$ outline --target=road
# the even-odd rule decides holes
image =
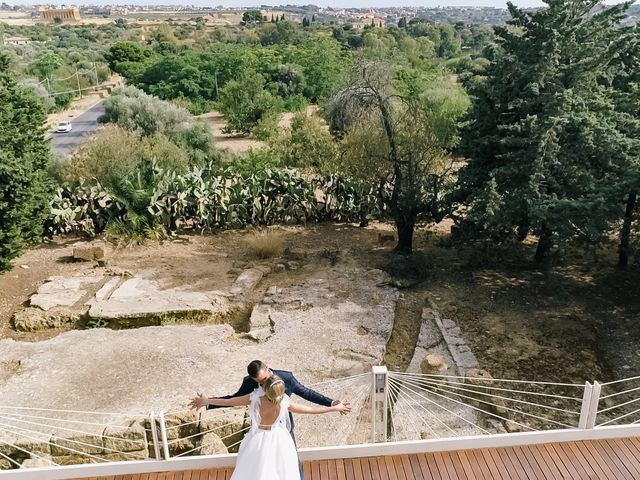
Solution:
[[[99,125],[98,118],[106,112],[101,102],[71,120],[73,128],[71,132],[65,133],[53,133],[51,139],[51,144],[55,152],[66,157],[70,156],[85,140],[88,135],[94,134]]]

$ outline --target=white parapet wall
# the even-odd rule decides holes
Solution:
[[[487,435],[439,439],[314,448],[300,449],[299,454],[301,462],[341,458],[355,458],[463,450],[486,448],[494,448],[576,441],[599,440],[619,438],[640,437],[640,425],[601,427],[593,429],[552,430],[546,431]],[[159,472],[221,468],[235,466],[236,454],[177,458],[166,461],[144,461],[116,462],[105,464],[79,465],[60,467],[26,469],[0,472],[0,480],[72,480],[93,477]]]

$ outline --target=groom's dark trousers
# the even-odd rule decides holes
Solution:
[[[332,405],[332,400],[325,396],[313,390],[306,387],[299,382],[290,371],[276,370],[271,369],[271,372],[280,377],[283,381],[285,385],[285,392],[290,398],[295,394],[312,403],[328,407]],[[225,396],[219,398],[227,399],[244,396],[250,394],[259,386],[257,382],[250,377],[246,376],[237,392],[231,395]],[[294,430],[294,422],[292,414],[289,413],[290,424],[291,426],[290,433],[297,448]],[[303,473],[302,464],[300,464],[300,474],[301,480],[303,480]],[[221,408],[215,406],[207,406],[207,409]]]

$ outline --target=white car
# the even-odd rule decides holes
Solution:
[[[70,121],[63,121],[59,123],[57,127],[56,132],[61,133],[67,133],[72,131],[72,125]]]

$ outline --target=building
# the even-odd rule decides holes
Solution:
[[[5,39],[3,43],[6,45],[25,45],[31,43],[30,39],[26,37],[19,37],[15,36],[17,37],[9,37]]]
[[[40,16],[42,21],[49,22],[53,22],[57,17],[63,22],[78,22],[81,20],[79,7],[72,7],[74,8],[54,9],[46,9],[40,10]]]

